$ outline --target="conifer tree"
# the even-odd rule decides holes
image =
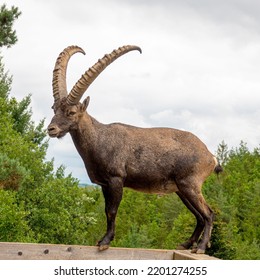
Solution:
[[[8,48],[15,44],[17,41],[16,31],[14,30],[13,29],[13,25],[15,21],[21,14],[21,13],[17,7],[12,6],[9,10],[4,3],[0,8],[0,47],[6,46]]]

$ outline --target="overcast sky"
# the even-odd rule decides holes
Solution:
[[[260,1],[256,0],[157,0],[54,0],[6,0],[7,7],[18,6],[22,14],[15,25],[19,42],[9,50],[2,50],[6,67],[13,76],[12,93],[19,100],[31,92],[33,117],[36,122],[46,117],[46,127],[52,117],[52,71],[57,57],[64,48],[70,45],[78,45],[86,51],[86,56],[79,54],[74,55],[69,64],[67,76],[69,90],[83,73],[106,53],[110,53],[114,49],[124,45],[131,44],[140,46],[143,51],[141,55],[137,52],[128,53],[109,66],[90,87],[84,96],[91,96],[88,112],[98,120],[105,123],[114,122],[123,122],[141,127],[164,126],[187,130],[197,135],[209,148],[214,154],[219,143],[223,140],[231,147],[237,147],[242,139],[251,148],[258,147],[260,141]],[[75,149],[69,135],[61,139],[50,139],[49,144],[48,159],[55,158],[55,165],[65,164],[68,173],[72,172],[73,176],[84,182],[89,181],[82,162]]]

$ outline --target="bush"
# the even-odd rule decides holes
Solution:
[[[28,224],[27,219],[28,212],[26,212],[22,204],[17,203],[16,193],[11,191],[5,191],[0,189],[0,242],[34,242],[33,233]]]

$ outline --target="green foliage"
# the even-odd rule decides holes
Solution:
[[[218,177],[212,175],[207,181],[204,188],[207,199],[210,205],[214,206],[215,211],[217,214],[212,238],[214,246],[209,252],[214,255],[226,259],[260,259],[260,188],[260,148],[255,148],[251,153],[245,143],[241,142],[238,148],[228,150],[227,146],[222,150],[226,153],[224,164],[224,173]]]
[[[124,246],[125,243],[129,247],[146,247],[153,248],[157,246],[159,241],[158,236],[158,232],[161,232],[164,226],[161,222],[161,218],[160,217],[162,213],[158,211],[159,206],[160,202],[155,195],[149,195],[135,192],[131,190],[125,189],[124,192],[123,200],[121,203],[117,220],[117,233],[118,237],[121,237],[120,240],[115,239],[115,246]]]
[[[30,103],[30,96],[28,96],[19,102],[13,98],[9,98],[10,90],[10,80],[5,72],[4,74],[3,66],[0,66],[0,113],[0,154],[3,154],[11,160],[19,162],[20,169],[22,168],[26,169],[26,178],[21,185],[21,187],[25,186],[30,187],[40,185],[51,173],[53,166],[52,162],[45,162],[45,157],[48,145],[47,144],[46,135],[43,129],[44,122],[42,120],[36,127],[31,118],[31,111],[29,107]]]
[[[0,8],[0,47],[6,46],[8,48],[15,44],[17,41],[16,31],[14,29],[13,31],[13,26],[14,22],[21,14],[17,7],[12,6],[9,10],[4,3]]]
[[[18,190],[25,178],[27,173],[25,168],[21,166],[19,162],[15,159],[11,159],[9,158],[4,154],[0,154],[0,189],[11,190]]]
[[[88,238],[89,234],[88,230],[89,226],[95,223],[94,213],[91,211],[91,207],[94,201],[88,194],[86,190],[78,187],[78,183],[73,178],[70,177],[66,178],[57,178],[47,182],[42,187],[38,188],[32,193],[27,190],[23,190],[19,193],[18,197],[23,200],[26,196],[26,202],[25,206],[29,213],[27,217],[28,223],[31,229],[33,230],[36,240],[41,243],[88,244]]]
[[[23,204],[18,204],[15,192],[9,191],[4,191],[0,189],[0,241],[2,242],[6,241],[11,242],[34,242],[33,234],[26,220],[27,213],[24,209]]]
[[[2,61],[2,57],[0,57],[0,99],[2,99],[6,100],[8,96],[11,86],[12,81],[11,76],[10,78],[6,72],[5,74],[4,65]]]
[[[175,248],[182,243],[188,239],[194,230],[196,223],[195,219],[194,218],[187,209],[184,209],[177,217],[174,221],[172,227],[172,228],[167,237],[165,241],[165,247],[169,249],[171,249]]]

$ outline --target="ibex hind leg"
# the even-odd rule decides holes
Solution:
[[[175,193],[180,197],[180,198],[184,204],[193,214],[196,217],[197,223],[196,227],[193,233],[189,239],[185,242],[181,244],[176,248],[179,250],[183,250],[193,248],[197,246],[197,244],[205,225],[203,217],[200,214],[190,203],[188,199],[180,192],[179,191]]]
[[[191,237],[188,242],[184,243],[184,246],[192,246],[194,242],[198,240],[204,228],[204,231],[201,238],[196,248],[191,251],[195,253],[201,254],[205,253],[205,251],[210,241],[211,233],[213,225],[213,219],[214,215],[213,212],[207,204],[201,192],[200,186],[197,186],[193,183],[183,182],[180,184],[178,184],[179,191],[178,195],[180,196],[184,203],[187,207],[195,216],[197,220],[197,225]]]

